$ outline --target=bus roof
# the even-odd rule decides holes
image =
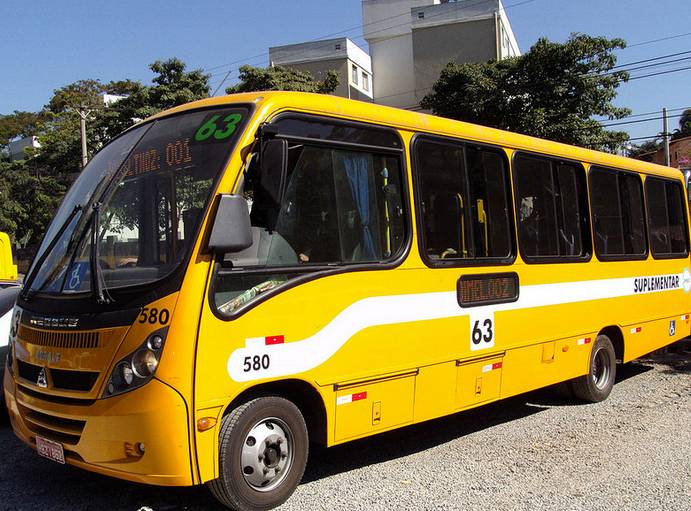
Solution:
[[[511,149],[540,153],[588,163],[631,170],[643,173],[676,178],[681,178],[681,174],[678,169],[593,150],[483,126],[427,114],[328,95],[299,92],[275,91],[266,91],[220,96],[196,101],[167,110],[151,117],[155,118],[196,108],[234,103],[255,103],[266,114],[293,108],[303,112],[335,116],[339,118],[389,126],[413,132],[417,131],[442,135],[502,146]]]

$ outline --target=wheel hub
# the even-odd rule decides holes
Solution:
[[[592,374],[592,378],[595,385],[598,389],[602,389],[606,388],[609,382],[611,372],[610,365],[610,357],[608,352],[604,349],[601,349],[596,352],[593,363]]]
[[[268,491],[274,488],[284,479],[292,464],[293,458],[293,444],[292,433],[287,425],[278,418],[267,418],[257,423],[251,428],[245,439],[241,455],[241,466],[244,479],[254,489],[260,491]]]

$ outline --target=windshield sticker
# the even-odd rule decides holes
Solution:
[[[242,116],[237,113],[232,113],[228,115],[220,114],[214,115],[197,128],[194,138],[196,142],[203,142],[209,140],[224,140],[231,136],[236,130],[237,126],[242,120]]]
[[[75,262],[72,267],[65,284],[65,291],[77,291],[81,289],[82,282],[85,280],[89,266],[89,262]]]

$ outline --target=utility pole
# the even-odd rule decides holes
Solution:
[[[88,161],[87,145],[86,134],[86,119],[91,111],[87,109],[85,105],[81,104],[77,110],[79,114],[80,120],[81,143],[82,155],[82,168],[84,168]]]
[[[663,108],[662,113],[663,111],[663,147],[664,163],[666,166],[670,166],[670,152],[669,139],[668,122],[667,109]]]

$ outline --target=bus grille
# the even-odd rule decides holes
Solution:
[[[88,392],[92,389],[98,378],[99,372],[65,370],[59,369],[45,368],[46,374],[49,378],[53,388],[62,390]],[[43,368],[17,359],[18,376],[34,384],[38,381],[39,374]]]
[[[58,348],[78,348],[83,349],[94,348],[98,348],[100,343],[100,333],[91,331],[80,331],[76,332],[62,331],[48,331],[38,330],[21,325],[19,329],[18,336],[20,339],[30,344]]]
[[[19,405],[21,415],[28,428],[35,434],[62,443],[72,445],[76,445],[79,441],[86,423],[85,421],[61,418],[35,410],[23,405]]]

